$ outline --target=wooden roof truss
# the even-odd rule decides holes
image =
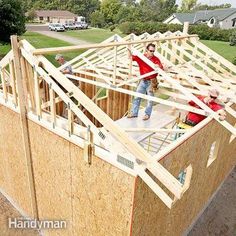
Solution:
[[[226,121],[220,121],[218,115],[196,97],[197,94],[206,95],[209,87],[216,87],[228,100],[224,107],[230,115],[236,117],[236,111],[231,107],[235,102],[236,82],[235,75],[236,67],[201,43],[196,35],[187,35],[180,32],[168,32],[164,34],[158,33],[151,35],[147,33],[137,36],[132,34],[122,38],[116,35],[99,44],[42,49],[36,49],[25,40],[15,43],[14,47],[20,50],[20,59],[11,50],[0,62],[1,81],[0,102],[18,111],[20,100],[24,98],[28,118],[32,118],[42,125],[46,125],[46,120],[50,122],[52,130],[58,134],[57,127],[61,123],[56,114],[56,103],[60,100],[66,104],[68,111],[67,125],[63,128],[68,132],[59,134],[71,140],[77,140],[79,136],[83,137],[85,143],[95,145],[95,153],[99,146],[104,147],[112,155],[112,160],[106,160],[122,168],[122,164],[118,163],[118,159],[122,158],[131,165],[132,172],[140,176],[146,183],[169,208],[179,199],[189,187],[192,171],[191,165],[187,168],[186,183],[182,184],[157,161],[169,151],[180,144],[185,138],[190,136],[205,124],[206,120],[189,130],[181,131],[174,128],[152,129],[148,131],[154,133],[185,133],[180,138],[172,142],[154,156],[150,155],[147,151],[128,135],[128,132],[146,131],[145,128],[125,130],[120,127],[77,87],[70,80],[76,80],[96,85],[101,88],[112,90],[153,101],[160,104],[181,110],[193,112],[211,117],[216,120],[236,137],[236,128]],[[154,73],[158,72],[160,83],[160,92],[173,98],[173,100],[167,100],[134,92],[141,77],[137,65],[128,57],[127,48],[133,52],[154,69]],[[62,67],[56,68],[42,54],[79,50],[83,48],[88,50],[70,61]],[[169,70],[163,71],[142,55],[148,42],[156,43],[157,47],[156,54]],[[97,128],[71,98],[72,96],[91,114],[102,124],[103,128]],[[86,76],[64,75],[59,71],[68,64],[72,65],[74,72],[96,78],[96,80],[89,80]],[[43,103],[40,97],[40,84],[43,80],[49,87],[49,100]],[[169,192],[164,191],[146,171],[147,169]],[[74,125],[73,116],[77,116],[84,126]],[[192,99],[201,109],[191,107],[186,103]],[[23,81],[18,81],[20,72],[23,76]],[[15,62],[20,60],[20,71]],[[19,96],[22,89],[25,98]],[[46,114],[44,107],[50,107]],[[131,89],[124,88],[124,85],[129,85]]]

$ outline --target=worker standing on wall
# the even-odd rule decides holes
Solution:
[[[219,114],[219,119],[221,120],[225,120],[226,116],[223,106],[216,102],[216,98],[217,99],[219,95],[219,91],[215,89],[210,89],[208,93],[208,96],[197,96],[199,100],[200,100],[207,105],[211,109]],[[194,113],[193,112],[189,112],[186,117],[186,119],[184,123],[191,126],[194,126],[206,118],[206,116]],[[197,108],[200,108],[195,102],[191,101],[190,100],[189,105],[190,105]]]
[[[154,96],[154,93],[158,86],[157,78],[158,74],[156,73],[157,74],[150,75],[145,77],[140,80],[137,88],[136,92],[149,95],[150,96]],[[155,64],[159,66],[163,70],[163,66],[159,58],[154,55],[155,49],[155,45],[151,43],[147,45],[145,54],[143,55],[146,57]],[[130,57],[132,56],[132,60],[137,62],[138,66],[139,64],[140,75],[144,75],[153,71],[155,70],[147,64],[140,58],[137,56],[132,54],[130,50],[129,51]],[[141,97],[135,97],[133,101],[132,106],[131,113],[126,117],[129,118],[134,118],[138,116],[139,109],[141,101]],[[150,118],[152,111],[153,102],[152,101],[148,101],[145,111],[145,116],[144,114],[143,120],[147,120]]]

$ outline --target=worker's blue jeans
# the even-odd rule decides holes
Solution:
[[[139,84],[137,88],[136,92],[149,95],[152,96],[154,96],[153,89],[152,90],[151,80],[146,80],[142,79]],[[134,116],[138,116],[139,109],[141,101],[141,98],[139,97],[135,97],[133,101],[132,106],[131,114]],[[148,102],[145,110],[145,114],[150,116],[152,111],[153,102],[148,100]]]

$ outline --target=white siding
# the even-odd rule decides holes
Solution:
[[[231,15],[227,18],[220,22],[220,28],[224,29],[228,29],[235,28],[236,30],[236,26],[232,27],[232,23],[233,23],[232,19],[236,18],[236,11],[235,13]]]
[[[216,19],[213,17],[211,18],[210,19],[207,23],[208,26],[212,28],[213,27],[214,27],[216,23]]]

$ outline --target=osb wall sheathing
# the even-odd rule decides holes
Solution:
[[[92,160],[92,166],[88,165],[83,159],[83,150],[77,146],[39,126],[33,122],[29,122],[30,136],[37,194],[37,199],[39,210],[39,215],[41,219],[63,219],[68,221],[68,226],[66,231],[61,230],[51,231],[49,235],[81,235],[86,236],[97,235],[127,235],[129,230],[134,178],[129,175],[94,156]]]
[[[215,121],[212,121],[166,156],[160,161],[176,178],[182,169],[183,171],[190,163],[193,168],[193,173],[190,187],[180,200],[178,200],[171,210],[164,205],[163,203],[141,179],[137,178],[136,182],[132,225],[132,236],[138,236],[142,235],[154,236],[163,235],[167,236],[180,235],[184,232],[203,208],[236,163],[236,139],[229,144],[230,133]],[[220,145],[217,158],[208,168],[207,165],[211,144],[220,137]]]
[[[30,216],[32,216],[32,212],[31,201],[29,201],[30,192],[29,183],[27,175],[27,166],[26,159],[24,155],[24,151],[22,139],[22,134],[20,122],[20,116],[16,113],[5,107],[0,105],[0,165],[0,187],[7,195],[11,197],[16,204],[25,212]]]
[[[45,235],[55,236],[56,235],[70,236],[78,235],[89,236],[94,235],[98,236],[111,235],[129,235],[130,229],[130,218],[132,205],[134,178],[115,167],[94,156],[92,159],[92,165],[88,165],[83,158],[83,149],[73,144],[29,120],[29,134],[35,181],[36,195],[40,219],[45,220],[50,219],[63,220],[67,221],[67,230],[50,230],[44,231]],[[0,186],[16,203],[21,208],[28,214],[31,213],[28,180],[26,176],[27,170],[24,158],[22,139],[18,114],[7,108],[0,106],[0,112],[1,116],[0,129],[1,140],[0,143]]]

